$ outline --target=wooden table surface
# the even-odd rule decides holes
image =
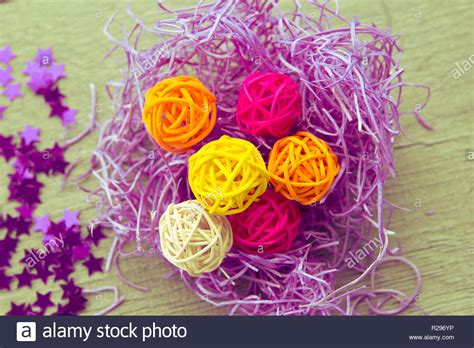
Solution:
[[[467,70],[456,79],[452,70],[470,58],[474,64],[473,23],[474,4],[471,0],[443,1],[415,1],[409,0],[381,1],[369,0],[357,1],[341,0],[340,5],[342,14],[348,17],[357,16],[362,22],[372,22],[402,35],[401,44],[405,51],[402,61],[406,81],[419,82],[432,86],[432,98],[423,115],[434,128],[434,132],[427,132],[409,115],[401,122],[414,141],[399,137],[395,150],[398,177],[387,184],[387,198],[395,203],[413,209],[409,212],[395,212],[391,229],[397,232],[393,242],[402,241],[404,254],[420,268],[423,280],[422,290],[417,299],[419,305],[433,315],[474,314],[473,285],[474,254],[473,225],[474,208],[473,197],[474,161],[467,160],[466,151],[474,151],[473,92],[474,71]],[[106,81],[120,79],[121,53],[101,64],[100,60],[111,45],[101,31],[114,10],[119,12],[112,32],[120,34],[119,22],[127,26],[132,23],[126,14],[126,1],[41,1],[11,0],[0,3],[0,48],[9,43],[18,57],[13,62],[14,75],[19,80],[26,83],[26,77],[21,75],[26,61],[32,59],[38,48],[52,47],[58,62],[65,64],[68,78],[60,82],[60,88],[67,97],[67,105],[80,109],[77,125],[65,134],[58,120],[49,120],[47,105],[24,87],[25,97],[15,101],[0,123],[1,134],[16,134],[26,123],[41,127],[41,147],[51,146],[55,139],[67,139],[77,134],[88,124],[89,96],[89,83],[94,83],[98,91],[99,119],[104,120],[111,116],[110,103],[105,94],[104,85]],[[225,312],[202,302],[178,279],[164,279],[167,270],[158,258],[148,258],[145,262],[138,257],[123,263],[124,273],[135,282],[151,289],[146,293],[127,287],[118,280],[113,271],[88,277],[84,267],[78,267],[74,275],[78,284],[86,288],[94,288],[104,285],[117,285],[127,300],[113,314],[162,315],[221,314]],[[73,187],[59,188],[59,179],[41,177],[46,186],[41,195],[43,203],[35,214],[49,213],[53,219],[61,218],[64,208],[81,210],[81,221],[85,224],[94,217],[95,209],[86,199],[86,195]],[[412,292],[414,284],[413,274],[402,266],[385,267],[381,277],[384,286]],[[30,289],[23,289],[0,293],[0,313],[6,313],[10,301],[24,302],[35,299]],[[88,159],[98,137],[93,135],[68,151],[67,160]],[[12,212],[14,205],[5,204],[8,168],[2,160],[0,164],[0,209],[3,213]],[[137,14],[147,20],[153,20],[158,14],[153,1],[132,1],[132,7]],[[87,313],[92,314],[112,303],[112,293],[91,295]],[[405,91],[405,105],[415,105],[422,101],[423,95],[414,89]],[[21,247],[37,247],[41,245],[38,233],[22,240]],[[47,287],[54,291],[54,299],[59,299],[60,291],[58,284],[49,282]],[[105,241],[97,254],[106,256],[111,241]],[[19,254],[11,261],[15,271],[19,270]],[[36,282],[33,289],[44,291],[45,285]],[[195,1],[170,1],[175,4],[191,4]],[[7,100],[1,96],[0,105]],[[291,1],[282,1],[286,7]]]

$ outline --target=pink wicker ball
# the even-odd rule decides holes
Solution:
[[[247,76],[244,81],[240,92],[236,109],[236,118],[240,129],[244,132],[261,136],[271,135],[277,137],[282,137],[288,134],[302,113],[302,98],[299,92],[297,83],[291,78],[284,74],[272,72],[256,72]]]
[[[234,245],[241,250],[250,254],[261,254],[284,253],[290,250],[291,246],[299,231],[299,226],[301,219],[299,208],[293,203],[274,191],[267,190],[262,196],[245,211],[241,213],[229,216],[232,227],[234,241]]]

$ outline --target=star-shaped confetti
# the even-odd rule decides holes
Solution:
[[[15,277],[18,281],[17,288],[19,289],[23,287],[29,287],[31,288],[32,283],[31,283],[34,278],[29,272],[28,268],[25,267],[22,272],[22,273],[15,275]]]
[[[70,280],[66,282],[66,284],[61,285],[63,292],[62,299],[67,299],[73,297],[81,296],[82,294],[82,288],[76,285],[73,279]]]
[[[78,110],[74,109],[68,109],[64,112],[63,112],[61,120],[64,127],[66,127],[72,124],[76,123],[76,116],[78,112]]]
[[[51,75],[51,80],[55,82],[62,78],[66,77],[65,73],[64,72],[64,65],[62,64],[52,64],[49,70],[49,72]]]
[[[13,157],[14,157],[15,153],[16,147],[13,142],[13,136],[8,136],[6,137],[0,134],[0,156],[3,156],[7,162]]]
[[[13,81],[13,78],[11,74],[11,69],[9,68],[4,68],[6,69],[0,68],[0,85],[4,87],[8,85],[9,83]]]
[[[41,263],[37,263],[34,268],[35,268],[36,273],[35,276],[36,279],[40,279],[45,285],[47,282],[49,277],[53,275],[53,273],[49,270],[47,266],[42,265]]]
[[[45,309],[46,309],[49,307],[53,307],[55,306],[53,302],[51,300],[51,296],[52,292],[50,292],[43,294],[42,294],[38,292],[35,294],[37,295],[37,299],[33,306],[36,306],[44,310]]]
[[[90,240],[95,246],[99,246],[100,241],[107,238],[107,237],[102,231],[102,227],[100,224],[94,225],[96,224],[90,224],[92,225],[88,226],[88,231],[89,233],[85,240]]]
[[[34,128],[29,125],[25,125],[25,126],[24,130],[18,133],[26,145],[30,145],[31,143],[36,142],[40,140],[39,135],[39,128]]]
[[[31,221],[20,216],[17,218],[16,229],[16,235],[19,236],[24,234],[29,235],[30,233],[29,228],[31,225]]]
[[[69,298],[69,302],[65,305],[64,311],[69,315],[77,314],[84,310],[86,307],[87,300],[85,297],[81,296],[76,296],[78,297],[73,297]]]
[[[19,213],[21,217],[31,220],[32,218],[32,213],[35,208],[26,203],[25,203],[14,209]]]
[[[40,231],[44,234],[47,234],[50,227],[51,226],[51,222],[49,218],[49,214],[46,214],[42,217],[36,217],[34,218],[35,222],[35,224],[33,227],[33,231]]]
[[[0,50],[0,62],[4,63],[5,65],[9,65],[11,60],[17,56],[11,51],[11,47],[9,45],[1,49]]]
[[[51,47],[46,49],[38,49],[37,52],[37,56],[35,57],[35,61],[38,65],[43,66],[49,66],[55,62],[53,54],[52,56],[52,51]]]
[[[32,216],[41,202],[40,195],[43,183],[39,181],[39,172],[48,175],[64,174],[69,164],[64,157],[67,146],[60,146],[56,141],[51,148],[39,150],[40,130],[26,124],[16,139],[10,135],[0,135],[0,155],[7,162],[14,159],[9,165],[14,169],[7,174],[9,195],[7,200],[19,202],[14,208],[19,216],[0,214],[0,229],[6,229],[6,233],[0,243],[0,289],[11,290],[14,280],[17,288],[32,288],[35,282],[41,281],[51,286],[51,282],[66,282],[61,285],[63,292],[62,298],[66,302],[55,304],[51,299],[52,292],[36,293],[37,301],[33,304],[11,302],[7,315],[43,315],[49,307],[56,307],[55,315],[74,315],[84,310],[87,302],[80,287],[76,286],[72,277],[79,262],[88,269],[89,274],[102,272],[103,258],[96,258],[92,253],[91,247],[98,244],[106,236],[102,233],[100,224],[96,226],[93,232],[90,227],[87,237],[82,235],[78,212],[65,209],[63,217],[58,221],[52,221],[47,213],[42,216]],[[35,59],[27,63],[24,72],[29,78],[27,85],[34,93],[42,97],[51,109],[51,115],[60,118],[64,128],[76,122],[77,111],[64,103],[64,97],[56,83],[66,76],[64,65],[56,63],[50,48],[39,50]],[[4,62],[5,66],[0,66],[0,93],[4,95],[11,101],[22,96],[21,83],[15,83],[9,63],[14,56],[9,47],[0,50],[0,62]],[[24,256],[20,259],[20,264],[24,265],[21,272],[10,276],[7,272],[11,267],[11,261],[20,244],[21,235],[28,235],[32,231],[42,232],[44,244],[33,248],[23,249]],[[46,244],[60,237],[62,244],[52,252],[45,254]],[[8,106],[0,104],[0,120]]]
[[[92,254],[88,257],[90,258],[85,262],[83,264],[88,270],[88,272],[89,276],[97,272],[102,272],[102,264],[104,259],[102,258],[95,258]]]
[[[27,315],[31,312],[29,306],[25,304],[18,304],[18,305],[13,302],[10,302],[11,307],[10,311],[6,313],[6,315],[11,316],[23,316]]]
[[[41,189],[44,185],[37,180],[36,177],[28,178],[24,177],[18,173],[14,173],[8,175],[10,182],[8,186],[10,193],[8,197],[9,200],[14,200],[23,203],[33,204],[42,203],[39,197]]]
[[[7,215],[5,219],[2,224],[2,227],[7,229],[7,234],[9,234],[14,231],[16,230],[16,226],[18,221],[18,218],[16,218],[8,214]]]
[[[66,228],[68,229],[75,225],[80,225],[80,222],[78,218],[79,216],[79,211],[69,211],[67,208],[66,210],[65,208],[63,218],[59,220],[62,221],[64,221]]]
[[[73,266],[67,265],[61,265],[57,267],[53,267],[52,269],[54,273],[54,281],[59,281],[61,280],[68,281],[70,276],[74,271],[74,270]]]
[[[5,256],[5,255],[9,255],[15,252],[18,244],[18,239],[11,236],[11,234],[7,234],[4,239],[0,239],[0,255]]]
[[[3,92],[3,96],[4,95],[11,101],[12,101],[17,98],[23,96],[22,92],[21,91],[21,84],[19,83],[15,83],[17,84],[8,84],[5,88]]]
[[[79,244],[81,245],[77,245],[72,248],[72,258],[73,262],[85,259],[91,255],[90,246],[91,245],[85,244]]]
[[[14,278],[5,274],[5,270],[1,269],[0,270],[0,290],[10,290],[10,285]]]
[[[51,89],[44,89],[38,90],[38,94],[42,95],[44,99],[47,103],[61,101],[64,97],[64,96],[60,91],[58,87],[55,87]]]
[[[49,169],[51,170],[52,174],[56,174],[60,173],[64,175],[66,168],[69,164],[64,158],[64,153],[66,149],[65,147],[61,147],[56,142],[53,147],[45,150],[45,152],[49,153],[50,157],[49,158]]]
[[[49,116],[51,117],[56,116],[58,116],[60,119],[64,113],[68,110],[67,106],[65,106],[59,101],[57,102],[51,103],[49,104],[51,109]]]

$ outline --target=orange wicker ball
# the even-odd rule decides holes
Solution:
[[[308,205],[321,200],[329,190],[340,169],[337,156],[332,151],[330,147],[322,140],[307,132],[299,132],[294,135],[286,137],[279,140],[275,143],[270,153],[268,164],[268,171],[270,175],[270,181],[274,187],[275,191],[279,192],[289,199],[294,200],[304,205]]]
[[[197,79],[191,76],[177,76],[160,81],[146,92],[142,119],[146,126],[149,133],[157,143],[169,152],[180,153],[188,151],[191,147],[205,138],[213,130],[216,120],[216,113],[215,96]]]

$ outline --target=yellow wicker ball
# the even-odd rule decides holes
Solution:
[[[175,204],[170,204],[159,220],[160,239],[160,243],[163,255],[168,261],[177,267],[184,270],[191,276],[198,276],[204,273],[211,272],[219,267],[225,256],[231,247],[233,242],[231,225],[225,216],[211,215],[203,208],[202,204],[195,200],[190,200]]]
[[[267,190],[269,176],[263,158],[255,146],[246,140],[224,136],[205,145],[189,158],[188,181],[195,196],[211,214],[227,215],[239,213],[246,210],[255,200]]]

